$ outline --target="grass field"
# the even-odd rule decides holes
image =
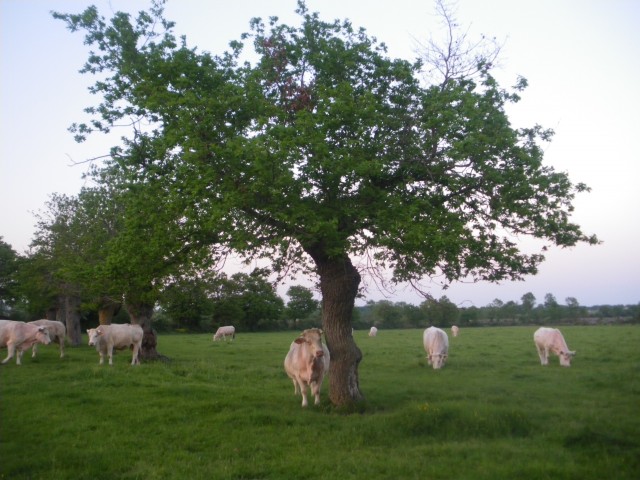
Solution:
[[[540,366],[532,339],[535,327],[465,328],[459,337],[450,339],[450,357],[445,368],[436,372],[426,364],[421,330],[380,331],[375,339],[362,330],[354,334],[365,356],[360,366],[360,385],[367,399],[363,414],[340,415],[328,404],[328,381],[323,388],[321,405],[303,410],[281,365],[295,332],[239,334],[233,343],[212,343],[210,335],[160,335],[157,350],[172,360],[130,367],[130,351],[115,355],[113,367],[98,365],[98,353],[90,346],[67,348],[67,357],[59,360],[56,346],[41,347],[38,359],[25,354],[22,367],[12,363],[0,366],[0,479],[404,479],[640,479],[640,326],[563,327],[568,346],[578,352],[570,368],[560,367],[555,356],[547,367]]]

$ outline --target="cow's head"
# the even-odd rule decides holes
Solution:
[[[89,338],[89,340],[88,345],[92,346],[95,345],[99,338],[103,333],[99,326],[98,328],[94,329],[88,329],[87,331]]]
[[[575,351],[561,351],[559,354],[560,365],[563,366],[569,367],[570,365],[571,360],[576,353]]]
[[[429,363],[431,363],[434,369],[439,369],[444,366],[446,360],[448,356],[447,354],[431,354],[433,355],[429,355]]]
[[[304,330],[299,337],[294,340],[295,344],[304,345],[307,349],[313,358],[320,358],[324,356],[324,351],[322,345],[322,338],[323,330],[315,328]]]
[[[39,327],[36,336],[37,341],[43,344],[47,345],[51,343],[51,341],[48,329],[45,327]]]

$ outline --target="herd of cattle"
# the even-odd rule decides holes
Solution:
[[[302,407],[308,406],[307,390],[310,389],[317,405],[320,401],[320,391],[324,377],[329,370],[330,360],[330,353],[327,347],[322,341],[322,329],[312,328],[303,331],[291,344],[284,361],[284,370],[294,384],[294,393],[302,395]],[[0,348],[4,347],[8,348],[8,356],[2,361],[3,365],[15,356],[17,365],[21,365],[23,352],[32,347],[32,357],[36,356],[38,343],[47,345],[53,342],[58,342],[60,350],[60,358],[64,357],[64,348],[66,329],[63,323],[44,319],[26,323],[20,321],[0,320]],[[132,348],[132,366],[139,363],[138,354],[142,344],[143,330],[138,324],[110,324],[87,330],[90,346],[95,346],[100,356],[99,364],[104,364],[105,356],[109,357],[109,365],[113,364],[113,350]],[[549,353],[557,354],[561,366],[569,367],[575,352],[569,350],[562,334],[558,329],[541,327],[533,334],[534,342],[542,365],[548,365]],[[442,368],[447,360],[449,351],[449,341],[446,331],[436,327],[428,327],[423,334],[423,343],[429,365],[436,369]],[[229,337],[232,341],[235,337],[235,329],[232,325],[219,328],[213,337],[213,341]],[[369,336],[375,337],[378,331],[376,327],[370,327]],[[453,326],[451,330],[453,337],[458,336],[460,328]]]

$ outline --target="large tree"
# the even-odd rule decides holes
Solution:
[[[544,164],[540,142],[551,135],[541,128],[515,129],[510,124],[504,109],[527,84],[522,79],[512,93],[501,88],[491,74],[491,63],[479,57],[471,73],[450,71],[439,84],[422,85],[419,64],[388,58],[384,47],[348,21],[324,22],[299,1],[300,26],[281,25],[276,18],[251,20],[251,32],[242,38],[251,41],[257,61],[240,63],[243,42],[231,42],[230,51],[217,56],[187,46],[186,38],[177,41],[160,2],[134,19],[119,11],[108,21],[92,6],[80,14],[56,14],[72,31],[85,30],[85,42],[93,48],[82,71],[99,75],[92,89],[102,101],[88,111],[94,115],[93,122],[74,126],[79,140],[92,131],[107,131],[125,120],[134,127],[127,143],[104,168],[119,169],[140,189],[158,189],[183,206],[175,212],[184,228],[200,238],[208,231],[212,246],[251,258],[267,257],[278,271],[289,272],[296,266],[318,275],[322,297],[322,322],[331,354],[330,399],[335,405],[350,406],[364,398],[358,381],[358,365],[362,356],[351,334],[351,316],[362,277],[353,260],[366,254],[377,267],[391,270],[393,281],[410,281],[438,274],[449,282],[462,278],[496,281],[535,274],[543,253],[523,253],[512,238],[526,234],[563,247],[598,240],[586,236],[570,219],[574,194],[587,188]]]

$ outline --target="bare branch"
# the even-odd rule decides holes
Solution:
[[[498,57],[505,42],[499,42],[496,38],[483,35],[477,40],[470,40],[470,26],[463,32],[454,15],[455,2],[449,3],[444,0],[436,0],[436,14],[442,23],[445,37],[442,41],[436,41],[432,35],[425,44],[414,38],[417,45],[416,50],[424,61],[426,78],[429,83],[439,85],[443,88],[452,80],[471,79],[483,72],[496,66]]]

